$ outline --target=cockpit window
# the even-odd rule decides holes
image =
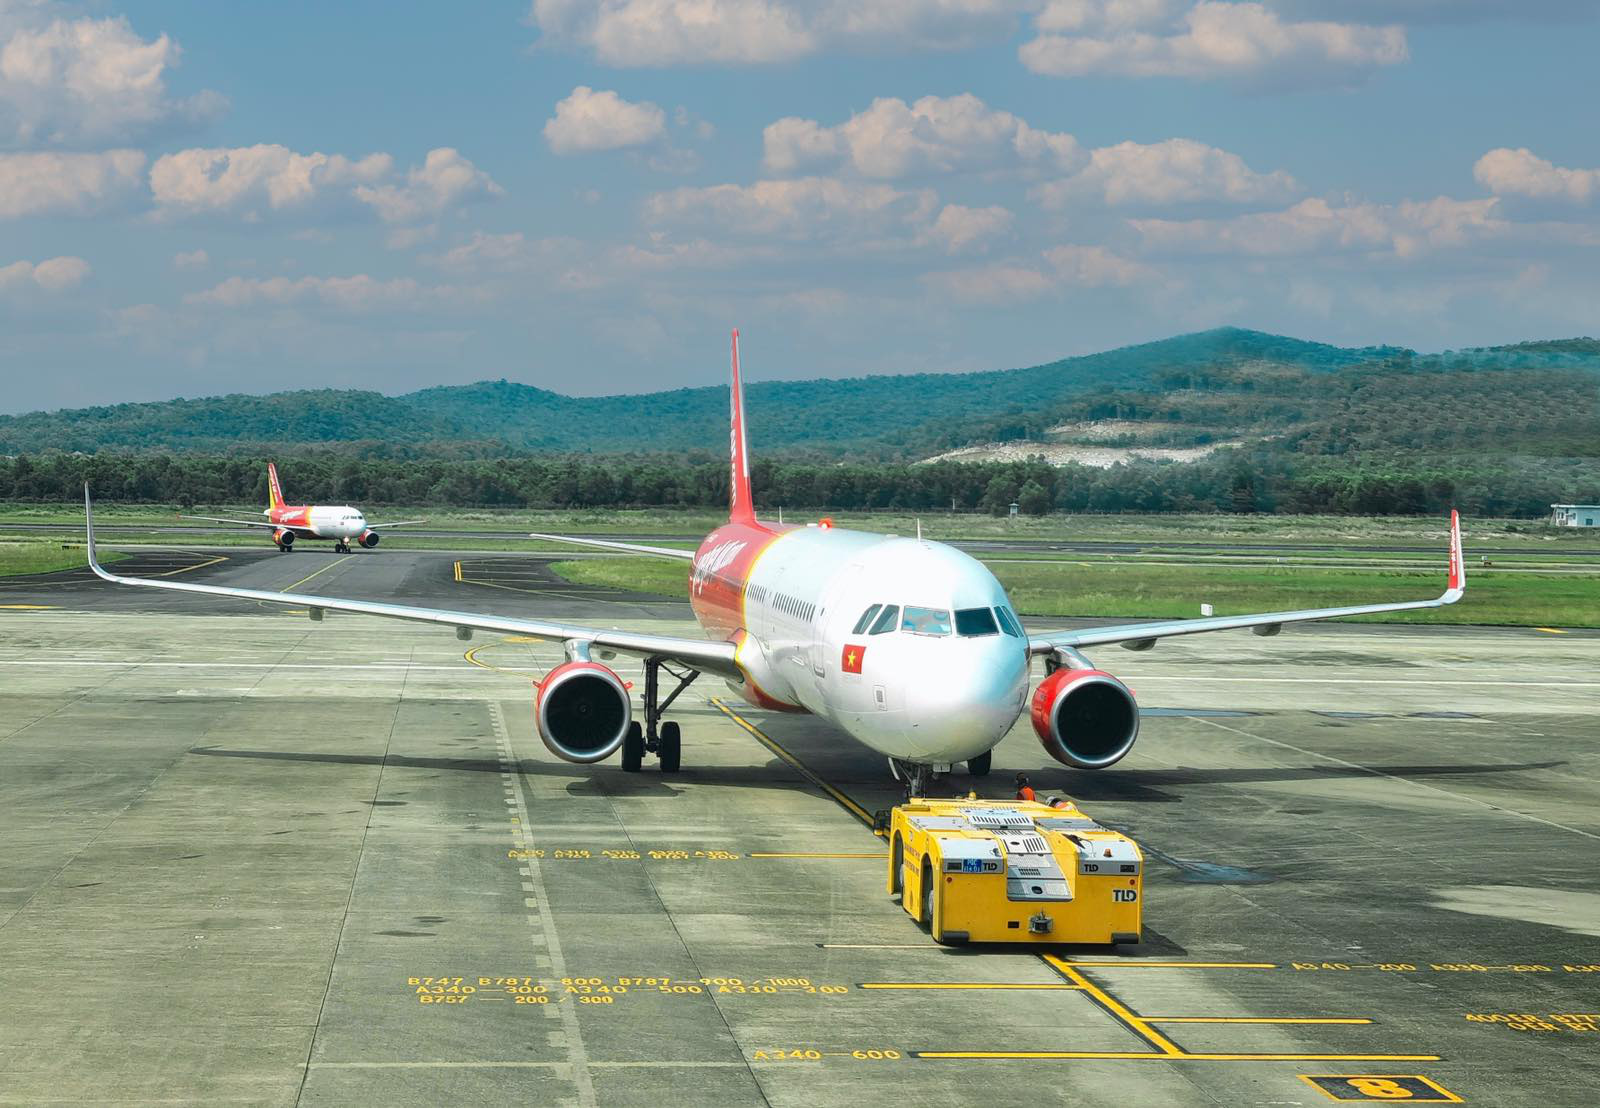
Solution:
[[[958,634],[965,637],[975,637],[999,634],[994,614],[987,608],[969,608],[955,611],[955,626]]]
[[[901,624],[902,630],[917,634],[943,636],[951,634],[950,615],[949,610],[906,606]]]
[[[1007,635],[1014,637],[1023,637],[1022,633],[1014,615],[1008,608],[1001,606],[994,609],[1001,626]]]
[[[873,604],[864,611],[852,630],[852,634],[859,635],[864,633],[874,617],[882,609],[882,604]]]
[[[895,629],[899,612],[899,606],[891,605],[884,608],[872,626],[869,633],[875,635],[891,632]]]

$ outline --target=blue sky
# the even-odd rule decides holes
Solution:
[[[1600,332],[1599,4],[1578,0],[550,0],[462,5],[107,3],[0,0],[0,412],[294,387],[412,388],[501,377],[582,395],[722,382],[728,327],[740,326],[751,379],[1010,367],[1229,323],[1351,345],[1391,343],[1434,349]]]

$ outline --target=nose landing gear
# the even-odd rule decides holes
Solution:
[[[342,540],[335,542],[334,551],[337,553],[350,553],[351,549],[347,543]]]

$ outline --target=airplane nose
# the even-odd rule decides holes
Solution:
[[[916,742],[926,757],[956,761],[976,756],[989,749],[1013,726],[1025,702],[1028,682],[1027,656],[1015,640],[1005,639],[996,642],[942,641],[931,645],[929,663],[919,668],[906,700]]]

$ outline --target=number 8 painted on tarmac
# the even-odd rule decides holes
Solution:
[[[1348,1084],[1368,1098],[1377,1099],[1406,1099],[1413,1098],[1415,1094],[1409,1089],[1392,1080],[1384,1078],[1349,1078]]]

